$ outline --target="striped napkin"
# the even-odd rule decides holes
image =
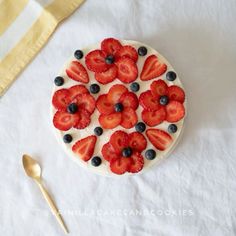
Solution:
[[[55,29],[59,22],[60,22],[67,17],[77,8],[81,5],[84,0],[0,0],[0,97],[13,82],[17,76],[45,44]]]

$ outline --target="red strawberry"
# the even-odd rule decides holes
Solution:
[[[86,110],[84,109],[80,109],[79,112],[80,118],[79,122],[75,125],[74,124],[74,128],[81,129],[83,129],[89,125],[91,121],[90,117],[90,113]]]
[[[156,55],[150,55],[145,61],[140,77],[140,79],[144,81],[149,80],[150,80],[159,76],[166,72],[167,68],[166,64],[159,62],[159,61]]]
[[[118,69],[117,74],[118,79],[124,83],[128,83],[132,82],[137,79],[138,73],[138,69],[136,64],[132,59],[125,57],[124,58],[120,58],[116,63]]]
[[[135,110],[138,108],[139,102],[137,97],[134,93],[130,92],[125,92],[127,93],[123,93],[123,94],[120,98],[119,103],[120,101],[125,108],[128,107],[129,107]]]
[[[121,49],[122,47],[121,43],[116,39],[112,38],[108,38],[104,39],[101,43],[101,49],[105,52],[106,52],[107,55],[114,55],[117,51]]]
[[[175,85],[171,85],[173,86],[168,87],[167,94],[170,100],[179,101],[177,102],[183,103],[185,99],[185,93],[182,88],[179,87]]]
[[[169,122],[176,122],[182,119],[185,115],[185,109],[182,103],[176,101],[172,101],[168,103],[166,107],[166,111],[167,115],[166,116],[166,120]]]
[[[138,54],[135,48],[129,45],[127,45],[123,46],[119,51],[118,50],[115,56],[117,60],[118,59],[122,57],[127,57],[131,59],[136,63],[138,59]]]
[[[95,73],[95,78],[98,82],[102,84],[106,84],[111,82],[116,78],[117,74],[117,67],[114,65],[107,70],[108,71],[97,73]]]
[[[119,125],[121,121],[121,113],[114,113],[107,115],[103,115],[103,114],[99,116],[99,123],[101,124],[102,128],[108,129],[112,129]]]
[[[153,81],[150,86],[151,90],[151,94],[152,93],[154,97],[158,97],[164,95],[168,94],[167,93],[168,86],[167,85],[164,81],[165,80],[158,79],[160,80]]]
[[[147,146],[147,142],[145,138],[141,133],[137,132],[134,132],[129,134],[129,145],[133,150],[134,151],[142,152],[146,147]]]
[[[136,152],[131,156],[132,162],[132,163],[129,168],[129,172],[134,173],[136,173],[142,170],[144,165],[144,159],[142,155],[138,152]]]
[[[111,135],[110,139],[110,143],[112,146],[115,152],[119,155],[120,155],[124,147],[126,147],[128,143],[128,134],[123,131],[119,131],[121,130],[115,132]]]
[[[99,96],[96,102],[96,106],[100,113],[103,114],[110,114],[114,112],[114,104],[110,103],[107,98],[107,95],[105,94],[103,94]]]
[[[87,161],[91,158],[94,152],[94,150],[97,138],[95,135],[92,135],[85,138],[81,139],[74,144],[72,148],[72,151],[79,156],[82,160]]]
[[[67,105],[70,103],[70,99],[69,95],[70,95],[69,91],[66,89],[60,89],[55,92],[53,96],[52,101],[53,106],[57,109],[62,110],[66,109]]]
[[[158,129],[148,129],[146,132],[146,134],[151,143],[159,150],[163,151],[167,148],[169,147],[172,142],[172,137],[166,132],[162,130]]]
[[[70,98],[72,102],[77,96],[85,93],[89,93],[88,89],[83,85],[76,85],[69,88]]]
[[[107,98],[110,103],[116,104],[119,100],[122,94],[123,94],[129,90],[125,87],[126,86],[119,84],[115,84],[117,85],[113,85],[109,90],[108,95],[107,93]]]
[[[83,109],[87,110],[91,115],[95,109],[95,106],[96,102],[94,98],[94,97],[89,94],[83,94],[76,97],[76,102],[79,107],[79,109]]]
[[[110,164],[110,168],[113,173],[118,174],[120,175],[125,173],[125,172],[129,170],[132,163],[132,159],[131,158],[121,157],[120,158],[114,159],[111,160]]]
[[[154,111],[143,110],[141,114],[142,116],[143,121],[148,125],[148,126],[153,127],[161,123],[165,120],[166,116],[166,112],[164,107],[160,107],[158,110]]]
[[[103,72],[108,70],[110,65],[106,64],[105,59],[106,55],[105,52],[104,52],[100,50],[94,50],[87,54],[85,58],[85,62],[88,69],[95,72]]]
[[[88,83],[89,81],[89,77],[87,72],[85,68],[80,62],[76,61],[72,61],[69,66],[66,70],[66,72],[68,76],[69,77],[74,80],[77,81],[84,83]]]
[[[54,116],[53,121],[54,126],[58,129],[63,131],[67,131],[68,130],[74,126],[79,122],[80,116],[78,113],[74,114],[71,114],[64,111],[57,111]]]
[[[129,107],[125,108],[122,112],[122,119],[120,125],[123,127],[127,129],[131,128],[137,123],[138,119],[136,112],[131,108],[127,108]]]
[[[114,157],[116,160],[119,156],[115,153],[114,149],[110,143],[109,142],[105,144],[104,144],[101,151],[104,158],[106,160],[110,162]]]
[[[150,90],[147,91],[142,93],[139,98],[139,102],[142,107],[147,110],[154,111],[160,108],[159,102],[157,100],[152,94]]]

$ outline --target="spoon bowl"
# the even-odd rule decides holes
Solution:
[[[41,168],[37,161],[36,161],[28,155],[26,154],[24,154],[22,159],[23,163],[23,166],[27,175],[32,178],[36,179],[40,179],[41,177]]]

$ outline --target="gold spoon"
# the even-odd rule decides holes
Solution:
[[[32,158],[29,155],[25,154],[24,154],[22,158],[24,169],[26,173],[29,177],[33,178],[38,185],[45,199],[50,207],[52,212],[55,216],[57,220],[63,229],[65,233],[69,233],[69,232],[58,210],[55,204],[47,191],[42,184],[41,177],[41,168],[39,164]]]

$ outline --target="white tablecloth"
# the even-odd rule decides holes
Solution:
[[[87,0],[79,10],[61,25],[45,47],[21,75],[0,101],[0,235],[13,236],[64,235],[54,218],[50,213],[35,183],[26,176],[22,168],[21,157],[24,152],[31,154],[40,161],[43,169],[43,176],[46,185],[63,214],[71,235],[90,236],[94,235],[111,236],[138,236],[181,235],[226,236],[236,235],[236,76],[236,0],[214,0],[198,1],[190,0],[170,1],[162,0],[144,1],[108,0],[104,1],[94,0]],[[95,175],[76,165],[65,153],[62,147],[58,145],[53,132],[49,115],[50,99],[54,77],[67,59],[76,50],[110,36],[141,41],[154,47],[170,61],[182,79],[188,96],[188,115],[185,132],[181,141],[171,157],[145,174],[129,178],[113,179]]]

